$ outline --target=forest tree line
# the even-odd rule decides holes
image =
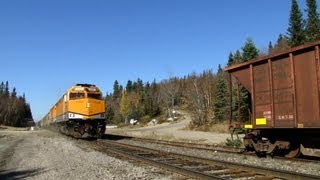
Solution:
[[[7,80],[6,83],[2,82],[1,81],[0,88],[0,125],[13,126],[18,127],[22,127],[34,125],[34,121],[33,120],[31,111],[30,106],[26,101],[25,95],[19,96],[17,94],[15,86],[10,92],[9,84]]]
[[[172,110],[178,107],[188,110],[192,113],[192,123],[193,127],[223,122],[229,119],[230,109],[232,105],[233,118],[244,122],[249,120],[251,101],[249,92],[243,87],[232,83],[233,100],[231,105],[229,99],[230,91],[228,87],[228,77],[220,64],[215,73],[211,70],[206,70],[199,74],[192,73],[184,77],[174,77],[158,82],[143,82],[140,78],[135,81],[129,80],[125,86],[119,84],[117,80],[113,84],[113,92],[106,95],[107,111],[107,117],[108,123],[118,124],[121,123],[127,123],[131,118],[146,122],[157,116],[162,115],[166,118],[172,116]],[[298,5],[297,0],[292,0],[288,26],[286,34],[279,34],[277,41],[274,43],[270,42],[268,45],[268,53],[257,48],[252,38],[248,38],[242,47],[234,52],[230,52],[226,66],[242,63],[260,56],[285,50],[302,44],[320,39],[320,23],[316,0],[306,0],[306,19],[303,19],[303,14]],[[239,98],[241,103],[236,103]]]

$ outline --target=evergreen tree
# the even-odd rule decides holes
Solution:
[[[240,87],[240,113],[238,118],[242,121],[244,122],[248,120],[249,120],[250,114],[249,114],[251,107],[251,98],[250,94],[244,87]],[[243,62],[247,62],[247,61],[258,57],[259,56],[259,52],[251,38],[248,38],[244,46],[242,48],[243,53],[242,54],[242,60]]]
[[[229,54],[227,67],[228,66],[230,66],[234,64],[235,62],[234,57],[232,53],[231,51]]]
[[[305,35],[303,21],[302,17],[302,13],[298,5],[297,0],[292,0],[291,11],[290,10],[289,26],[287,31],[289,40],[289,45],[292,47],[297,46],[302,44],[306,41],[306,37]]]
[[[115,114],[113,108],[110,106],[108,106],[106,112],[106,121],[109,122],[107,121],[112,121],[114,117]]]
[[[269,54],[272,53],[273,49],[273,46],[271,41],[270,40],[268,47],[268,52]]]
[[[318,40],[320,39],[320,22],[319,15],[317,11],[317,4],[316,0],[306,0],[307,4],[307,8],[306,10],[307,14],[306,27],[305,31],[307,40],[309,42],[313,41]]]
[[[10,93],[9,92],[9,83],[10,82],[6,81],[4,95],[7,97],[9,97]]]
[[[238,50],[237,50],[234,55],[233,57],[234,59],[235,64],[241,63],[242,61],[242,55],[240,51]]]
[[[4,82],[1,82],[0,87],[0,96],[2,96],[3,95],[5,91],[5,87]]]
[[[12,98],[16,98],[17,97],[16,88],[14,87],[12,91],[11,96]]]
[[[9,126],[29,126],[34,124],[31,111],[30,106],[25,100],[25,95],[17,97],[16,87],[15,89],[14,87],[11,93],[9,90],[9,83],[7,80],[5,85],[2,81],[0,88],[0,119],[0,124],[1,124]]]
[[[246,62],[247,61],[258,57],[259,55],[259,51],[256,47],[252,39],[250,38],[248,38],[246,42],[245,41],[245,45],[242,48],[243,53],[242,54],[242,62]]]
[[[274,45],[273,52],[276,52],[283,51],[290,48],[289,45],[288,38],[281,34],[279,34],[276,44]]]
[[[133,85],[131,80],[128,80],[127,83],[126,87],[126,91],[131,92],[133,89]]]
[[[119,84],[117,80],[115,80],[113,87],[113,97],[116,99],[120,97],[120,93],[121,93],[119,86]]]
[[[227,107],[227,100],[226,96],[227,92],[226,83],[224,78],[223,71],[220,64],[219,64],[217,76],[218,80],[216,84],[214,108],[214,116],[215,122],[220,122],[224,121],[226,117]]]

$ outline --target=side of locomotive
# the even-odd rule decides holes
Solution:
[[[63,133],[77,138],[99,138],[104,134],[105,130],[105,102],[102,98],[102,94],[100,90],[95,85],[87,84],[77,84],[71,87],[58,101],[49,111],[45,117],[41,120],[40,125],[49,127],[58,130]]]
[[[251,95],[251,110],[252,116],[249,124],[243,126],[252,130],[244,136],[244,142],[245,148],[250,151],[256,151],[257,154],[282,154],[288,157],[295,157],[301,154],[320,157],[320,67],[319,52],[320,40],[290,49],[286,51],[258,58],[241,64],[231,66],[225,69],[230,75],[230,85],[234,78],[247,89]]]

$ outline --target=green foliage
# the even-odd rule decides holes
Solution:
[[[229,53],[229,54],[227,66],[231,66],[231,65],[235,64],[234,54],[233,56],[232,52]]]
[[[234,147],[238,148],[241,147],[242,143],[243,142],[239,139],[232,140],[228,138],[227,138],[225,143],[226,145],[226,146],[230,147]]]
[[[242,48],[242,53],[243,51],[241,58],[242,56],[241,61],[243,62],[247,62],[247,61],[258,57],[259,55],[259,51],[256,47],[252,39],[250,38],[248,38],[245,43],[243,47]]]
[[[221,66],[220,64],[218,68],[218,72],[217,76],[218,80],[216,84],[215,91],[214,111],[214,118],[216,122],[221,122],[225,120],[226,120],[227,106],[227,93],[226,84],[223,71],[222,70]]]
[[[287,31],[289,43],[290,46],[293,47],[303,44],[306,40],[306,38],[304,30],[304,26],[302,17],[303,17],[301,10],[300,10],[298,5],[297,0],[292,0],[291,11],[290,10],[289,26]]]
[[[106,113],[106,121],[113,120],[113,119],[115,115],[114,111],[112,107],[113,106],[107,106]]]
[[[113,87],[113,96],[115,99],[119,98],[121,93],[119,84],[117,80],[115,80]]]
[[[319,15],[317,11],[317,4],[316,0],[308,0],[306,1],[307,5],[307,10],[306,8],[307,16],[306,25],[305,34],[308,42],[318,40],[320,39],[320,22]]]
[[[242,61],[242,56],[240,51],[238,49],[235,53],[233,59],[234,57],[234,62],[235,64],[243,62]]]
[[[1,83],[0,88],[0,124],[3,125],[20,127],[34,125],[34,121],[33,120],[31,111],[30,106],[25,100],[25,95],[17,97],[16,88],[13,88],[13,90],[10,94],[9,88],[9,84],[7,80],[5,86],[3,82]]]

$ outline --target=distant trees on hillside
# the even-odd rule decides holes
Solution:
[[[20,127],[32,125],[34,124],[31,111],[30,106],[26,101],[24,93],[22,96],[17,96],[16,88],[14,87],[10,93],[9,88],[9,84],[7,80],[6,83],[2,82],[1,81],[0,88],[0,125],[3,125]]]
[[[216,73],[211,70],[205,70],[201,73],[192,73],[183,77],[172,77],[157,83],[154,79],[153,83],[143,82],[140,78],[135,81],[129,80],[125,86],[120,85],[117,80],[114,83],[113,92],[106,95],[106,105],[107,103],[106,115],[108,122],[116,124],[123,123],[128,123],[128,120],[132,118],[137,119],[143,122],[149,121],[154,117],[161,115],[166,118],[173,116],[172,111],[178,107],[186,109],[192,113],[192,126],[195,127],[222,122],[228,120],[231,108],[234,120],[245,122],[250,120],[251,96],[247,90],[239,84],[233,83],[230,92],[229,84],[226,74],[223,70],[223,68],[220,64]],[[280,33],[277,40],[273,45],[270,41],[268,45],[268,53],[272,53],[285,50],[291,47],[299,45],[308,42],[320,39],[320,23],[316,0],[307,0],[307,19],[304,21],[302,13],[298,6],[296,0],[292,0],[292,4],[290,13],[289,24],[286,35]],[[230,52],[228,59],[227,66],[245,62],[258,57],[263,54],[256,47],[252,39],[248,38],[242,47],[234,52]],[[232,91],[232,105],[228,99]]]

